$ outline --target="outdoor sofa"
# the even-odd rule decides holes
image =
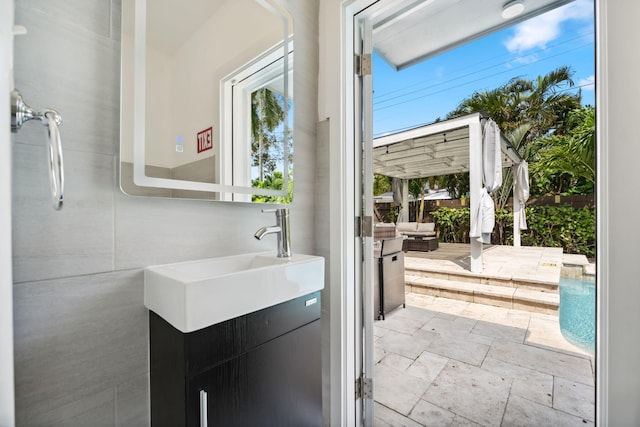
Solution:
[[[439,245],[435,230],[435,223],[402,222],[396,224],[392,223],[378,223],[374,224],[374,229],[373,234],[375,243],[382,240],[401,236],[404,240],[403,245],[403,251],[432,251],[438,249]],[[376,243],[376,247],[379,247],[380,243]]]
[[[431,222],[424,223],[412,222],[398,222],[396,226],[396,231],[402,235],[410,238],[414,238],[418,237],[422,238],[431,237],[436,237],[435,227],[435,223]]]

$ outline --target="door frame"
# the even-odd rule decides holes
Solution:
[[[373,426],[373,399],[372,380],[374,375],[373,334],[374,305],[373,262],[373,238],[372,234],[373,212],[373,118],[372,114],[373,92],[371,68],[372,42],[372,27],[365,11],[354,18],[354,55],[358,58],[356,66],[358,70],[353,70],[354,78],[354,122],[361,125],[354,125],[355,132],[354,141],[354,203],[356,215],[356,228],[361,234],[355,236],[355,282],[356,294],[354,299],[356,308],[355,327],[356,349],[355,362],[355,371],[358,376],[356,390],[356,425]]]
[[[340,205],[341,240],[344,244],[340,255],[344,255],[341,262],[343,301],[342,346],[342,361],[347,363],[341,372],[346,375],[346,391],[342,396],[344,420],[355,419],[348,414],[356,414],[353,385],[356,377],[354,338],[357,326],[355,314],[362,311],[362,305],[356,306],[354,297],[356,290],[353,273],[360,261],[352,243],[355,236],[354,227],[348,226],[355,216],[352,200],[356,193],[358,183],[354,160],[356,125],[354,113],[356,106],[354,63],[354,22],[357,14],[381,0],[346,0],[342,3],[341,18],[342,49],[341,54],[341,114],[339,152],[342,160],[339,164],[338,188],[344,189]],[[597,275],[596,312],[596,400],[595,404],[596,424],[606,425],[608,419],[609,393],[608,377],[609,347],[607,332],[608,328],[609,298],[608,294],[609,260],[605,251],[609,244],[608,237],[601,230],[609,230],[609,204],[606,196],[609,154],[603,141],[608,130],[606,114],[597,114],[596,149],[598,160],[596,182],[597,193],[596,228]],[[608,78],[608,69],[602,46],[606,46],[607,34],[606,0],[595,0],[595,35],[596,104],[600,111],[607,112],[608,100],[606,85]]]
[[[11,169],[12,160],[11,151],[10,116],[9,94],[13,87],[12,71],[13,67],[13,37],[14,1],[2,1],[0,5],[0,63],[2,67],[0,71],[0,91],[3,95],[4,102],[0,103],[0,426],[13,426],[15,421],[14,372],[13,347],[13,305],[12,256],[12,244]]]

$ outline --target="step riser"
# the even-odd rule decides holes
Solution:
[[[472,291],[462,290],[446,289],[433,285],[405,283],[405,291],[439,297],[453,299],[498,307],[515,309],[538,313],[558,315],[558,305],[539,301],[525,300],[514,297],[484,294]]]
[[[529,282],[514,280],[506,280],[494,278],[486,278],[475,276],[464,275],[452,273],[445,273],[420,269],[405,268],[405,274],[419,277],[447,280],[469,283],[474,283],[513,288],[520,288],[539,291],[558,293],[558,284],[551,284],[535,282]]]

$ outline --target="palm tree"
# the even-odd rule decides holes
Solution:
[[[426,194],[425,191],[426,184],[429,182],[429,178],[416,178],[409,180],[409,191],[414,197],[417,201],[419,197],[420,199],[419,209],[416,205],[416,222],[422,222],[424,213],[424,199]]]
[[[531,149],[524,146],[526,138],[532,127],[528,124],[522,124],[517,128],[504,135],[514,147],[521,154],[523,158],[530,158]],[[496,208],[499,209],[505,208],[509,197],[511,195],[513,184],[513,171],[510,167],[503,170],[503,182],[501,187],[496,191],[495,198]]]
[[[532,125],[527,139],[531,140],[544,135],[551,131],[561,132],[565,128],[567,115],[573,110],[580,107],[580,91],[576,94],[567,93],[567,89],[575,86],[572,77],[573,73],[570,67],[564,66],[552,71],[543,76],[539,76],[535,81],[518,78],[513,78],[503,85],[495,89],[483,92],[475,92],[468,98],[462,101],[456,109],[448,114],[447,118],[452,118],[476,112],[487,112],[498,125],[503,132],[508,132],[514,130],[522,124],[527,123]]]
[[[543,136],[564,134],[567,130],[569,113],[580,108],[581,93],[572,94],[566,91],[575,85],[572,79],[573,72],[569,66],[562,66],[534,80],[514,78],[498,88],[483,92],[475,92],[468,98],[462,101],[456,109],[448,114],[447,118],[453,118],[476,112],[486,112],[495,121],[506,136],[516,147],[519,154],[527,161],[531,160],[532,152],[529,148],[531,142]],[[497,196],[497,207],[504,207],[510,190],[510,171],[506,170],[502,189]]]
[[[252,148],[252,155],[254,158],[254,165],[259,167],[260,181],[264,181],[264,173],[265,167],[274,164],[275,160],[269,158],[269,154],[270,147],[278,141],[271,133],[284,121],[284,110],[278,95],[267,88],[261,88],[252,93],[251,98],[251,132],[253,141]]]

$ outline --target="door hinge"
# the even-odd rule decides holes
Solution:
[[[355,217],[355,233],[356,237],[372,237],[373,218],[370,216],[365,216],[361,217]]]
[[[373,399],[373,379],[365,377],[364,374],[362,376],[356,379],[355,390],[356,388],[356,399],[361,398],[369,399]]]
[[[371,75],[372,73],[372,54],[356,54],[354,59],[355,61],[355,71],[356,75],[360,76]]]

